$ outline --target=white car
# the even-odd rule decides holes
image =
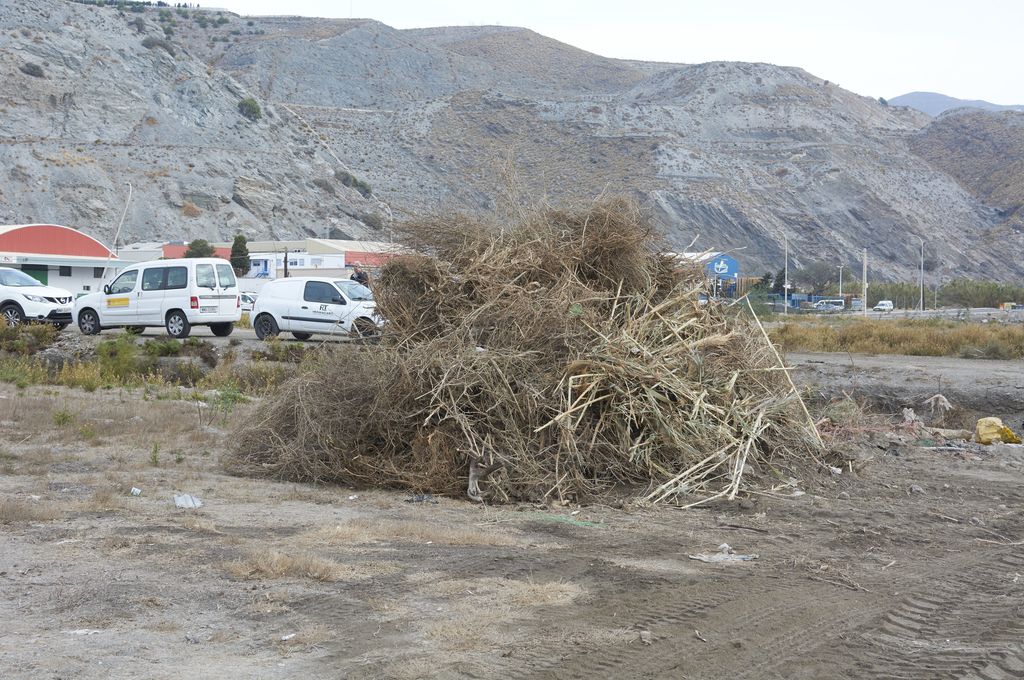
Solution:
[[[61,329],[65,328],[72,320],[72,294],[64,289],[47,286],[20,270],[7,267],[0,267],[0,321],[10,326],[15,326],[27,321],[50,323]]]
[[[150,326],[164,327],[173,338],[183,339],[189,336],[192,326],[208,325],[215,336],[230,335],[241,314],[240,298],[234,273],[229,262],[218,258],[183,258],[140,263],[126,268],[100,292],[91,293],[76,299],[71,315],[83,334],[97,334],[104,328],[125,327],[138,333]]]
[[[257,337],[262,340],[276,336],[283,331],[290,332],[297,340],[308,340],[314,333],[333,334],[348,333],[362,337],[375,335],[380,324],[371,290],[355,281],[330,277],[299,277],[273,280],[264,285],[254,306],[252,323]]]
[[[253,309],[257,298],[257,294],[247,293],[241,293],[240,297],[241,299],[241,310],[244,312],[251,312]]]
[[[888,312],[892,312],[894,309],[894,305],[892,301],[888,300],[881,300],[873,307],[873,311]]]

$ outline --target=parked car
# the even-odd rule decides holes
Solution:
[[[100,292],[91,293],[74,300],[72,315],[82,333],[95,335],[105,328],[124,327],[139,333],[147,327],[163,326],[172,337],[182,339],[188,337],[193,326],[207,325],[216,336],[229,336],[241,315],[240,298],[234,273],[229,262],[218,258],[188,258],[144,262],[126,268]]]
[[[889,300],[881,300],[873,307],[873,311],[888,312],[892,312],[894,308],[893,302]]]
[[[820,300],[814,304],[814,308],[819,311],[826,312],[837,312],[845,310],[845,302],[841,299],[826,299],[824,300]]]
[[[50,323],[62,330],[72,321],[71,311],[73,296],[68,290],[47,286],[22,271],[8,267],[0,267],[0,321],[10,326],[15,326],[28,321]]]
[[[240,293],[241,303],[241,310],[244,312],[252,312],[257,299],[257,295],[250,293]]]
[[[253,327],[257,336],[261,340],[277,336],[281,332],[290,332],[297,340],[308,340],[314,333],[333,334],[347,333],[360,337],[375,336],[381,324],[370,289],[354,281],[329,277],[298,277],[272,280],[262,288],[253,310]]]

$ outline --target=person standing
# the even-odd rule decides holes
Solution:
[[[364,286],[368,286],[369,282],[369,277],[367,272],[363,270],[360,262],[354,262],[352,266],[354,270],[350,277],[350,279]]]

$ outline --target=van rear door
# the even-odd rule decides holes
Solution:
[[[235,276],[232,267],[228,264],[215,264],[219,286],[218,291],[219,313],[227,315],[233,314],[238,311],[238,298],[239,292]]]

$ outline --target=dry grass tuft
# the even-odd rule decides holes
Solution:
[[[507,533],[495,531],[484,531],[475,527],[457,526],[447,526],[417,521],[354,519],[335,526],[321,528],[302,534],[301,539],[309,543],[334,545],[339,544],[366,543],[381,541],[400,541],[420,543],[432,543],[448,545],[485,545],[496,546],[515,545],[521,543],[518,537]]]
[[[717,303],[700,304],[707,285],[703,271],[660,253],[661,245],[637,207],[625,201],[606,201],[579,212],[548,210],[525,216],[519,223],[499,225],[463,218],[405,224],[405,242],[420,253],[393,259],[382,270],[375,289],[377,308],[388,321],[379,345],[369,352],[350,345],[320,352],[298,369],[300,373],[262,401],[253,419],[238,431],[231,466],[236,470],[302,481],[327,481],[457,495],[468,490],[471,498],[499,500],[555,498],[592,499],[619,485],[636,489],[653,500],[737,494],[750,467],[814,461],[821,448],[770,346],[758,329]]]
[[[324,581],[358,580],[396,572],[397,566],[387,563],[371,563],[343,564],[306,553],[284,553],[270,548],[252,551],[244,560],[231,562],[226,565],[227,571],[232,577],[241,579],[293,577]]]
[[[58,507],[54,505],[37,501],[17,499],[1,499],[0,504],[0,524],[8,524],[52,521],[63,517],[63,511]]]

